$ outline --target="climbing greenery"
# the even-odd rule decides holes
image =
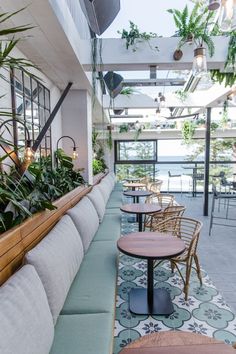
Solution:
[[[129,21],[129,30],[123,29],[121,30],[123,31],[117,31],[121,36],[121,38],[126,40],[126,47],[127,51],[131,46],[133,52],[136,52],[138,48],[138,43],[146,42],[150,45],[149,41],[153,38],[157,38],[157,34],[152,32],[140,32],[137,25],[135,24],[131,21]],[[154,48],[150,47],[158,51],[158,47],[156,45]]]
[[[196,125],[193,121],[187,120],[185,121],[184,122],[182,128],[182,137],[184,141],[185,144],[189,145],[192,141],[195,132],[196,126]]]

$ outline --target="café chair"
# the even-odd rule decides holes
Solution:
[[[184,213],[186,209],[184,206],[178,205],[174,205],[166,208],[161,212],[155,214],[151,216],[150,221],[150,231],[155,231],[157,227],[160,222],[170,218],[179,217],[183,216]]]
[[[174,201],[175,197],[173,195],[167,194],[154,194],[152,195],[146,199],[146,203],[154,203],[158,204],[161,208],[162,209],[161,213],[162,212],[168,207],[173,206]],[[151,227],[151,218],[156,215],[158,218],[158,216],[160,213],[159,211],[158,213],[152,214],[146,214],[144,220],[144,230]]]
[[[154,182],[150,182],[148,186],[148,190],[154,193],[159,194],[161,193],[161,187],[163,183],[163,181],[161,180],[157,180]]]
[[[182,195],[182,175],[180,174],[172,174],[169,170],[168,173],[168,179],[167,184],[168,182],[167,189],[167,190],[169,194],[170,180],[172,179],[176,179],[176,178],[180,179],[181,193],[181,197]]]
[[[202,285],[202,279],[200,267],[198,258],[197,253],[197,247],[202,226],[202,223],[199,221],[194,219],[183,217],[173,217],[165,220],[157,224],[155,228],[155,232],[166,233],[181,238],[184,242],[186,247],[185,251],[181,255],[177,257],[171,258],[171,266],[172,272],[176,268],[184,284],[184,289],[185,299],[187,302],[188,296],[189,286],[192,268],[196,270],[200,285]],[[186,267],[186,271],[185,275],[183,275],[178,265],[183,263]],[[156,262],[155,266],[157,266],[162,262]],[[195,262],[195,268],[193,265]]]
[[[229,215],[229,209],[231,206],[235,207],[236,205],[234,204],[230,204],[230,201],[236,201],[236,196],[235,194],[223,193],[218,192],[215,185],[213,183],[212,186],[212,204],[210,216],[209,235],[210,237],[212,229],[214,223],[214,225],[229,227],[236,227],[236,226],[231,223],[226,224],[220,223],[215,222],[214,219],[228,220],[235,221],[235,218],[229,218],[228,213]],[[223,201],[225,202],[226,208],[225,214],[219,214],[222,216],[216,216],[215,213],[215,206],[217,200],[219,204]],[[218,206],[218,208],[218,213],[220,210]]]

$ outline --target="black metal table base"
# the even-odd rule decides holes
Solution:
[[[169,293],[164,289],[153,289],[153,303],[149,306],[148,304],[147,289],[134,288],[130,290],[129,297],[129,308],[132,313],[138,314],[161,315],[169,315],[173,313],[174,309]]]

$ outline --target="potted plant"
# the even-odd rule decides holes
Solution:
[[[128,124],[127,124],[124,123],[120,125],[119,129],[119,133],[129,132],[127,131],[129,131],[129,127]]]
[[[207,46],[210,56],[213,56],[214,52],[214,44],[210,36],[207,31],[207,26],[214,15],[213,12],[209,12],[207,7],[203,8],[198,2],[194,7],[190,14],[187,4],[182,12],[176,9],[171,9],[167,10],[173,17],[177,30],[175,36],[181,37],[176,50],[174,53],[174,59],[177,60],[181,59],[182,56],[181,49],[186,43],[193,44],[193,43],[198,47],[202,46],[203,43]]]

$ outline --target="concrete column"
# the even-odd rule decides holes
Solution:
[[[62,108],[62,135],[67,135],[71,137],[75,140],[77,148],[78,158],[74,163],[76,168],[84,168],[84,172],[82,174],[86,182],[92,184],[93,179],[92,168],[92,106],[91,97],[87,90],[71,90],[68,94],[63,103]],[[62,146],[64,150],[68,155],[72,155],[72,149],[73,145],[71,141],[66,138],[62,140]]]

